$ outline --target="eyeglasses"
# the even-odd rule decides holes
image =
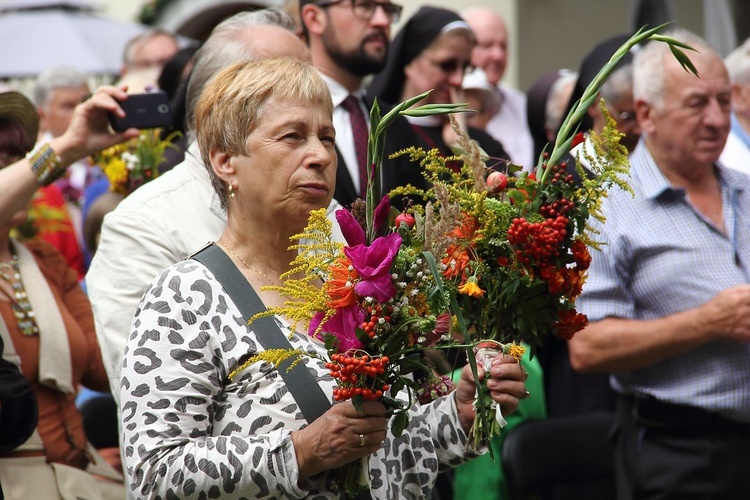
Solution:
[[[614,108],[611,104],[607,102],[606,105],[607,109],[616,121],[621,122],[632,122],[636,120],[636,114],[634,110],[620,112]]]
[[[470,62],[461,60],[455,58],[442,61],[437,61],[427,58],[428,61],[434,66],[438,68],[442,72],[446,74],[452,74],[460,69],[462,73],[470,72],[473,68]]]
[[[403,8],[401,5],[396,4],[389,2],[379,2],[372,0],[350,0],[353,14],[357,17],[364,20],[370,20],[374,15],[378,7],[381,7],[383,11],[392,23],[399,21]],[[342,3],[348,0],[324,0],[314,4],[320,7],[325,8]]]

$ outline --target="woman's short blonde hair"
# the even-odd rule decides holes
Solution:
[[[223,207],[227,207],[227,185],[216,176],[210,162],[210,152],[221,151],[231,156],[247,155],[252,157],[252,151],[247,151],[247,141],[251,132],[257,127],[263,117],[264,105],[272,97],[289,104],[301,103],[321,107],[332,117],[333,105],[329,90],[317,70],[311,65],[290,57],[241,62],[232,65],[221,71],[204,89],[196,106],[195,117],[195,131],[202,158]]]

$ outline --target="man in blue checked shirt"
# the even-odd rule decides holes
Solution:
[[[589,316],[590,325],[570,342],[571,363],[578,371],[612,373],[611,384],[620,397],[613,431],[618,499],[748,498],[750,491],[750,342],[750,177],[717,164],[730,128],[731,89],[726,68],[716,52],[695,35],[679,31],[672,34],[699,50],[689,54],[701,77],[683,70],[664,43],[651,43],[634,57],[634,91],[636,114],[644,135],[630,158],[634,196],[616,189],[602,206],[607,223],[597,226],[603,252],[592,251],[593,260],[578,308]]]

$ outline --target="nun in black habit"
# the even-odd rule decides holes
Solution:
[[[445,9],[426,6],[419,9],[404,25],[395,38],[389,50],[386,64],[383,70],[375,76],[368,89],[368,97],[377,97],[378,101],[393,105],[432,89],[432,93],[419,104],[435,103],[464,102],[461,87],[464,74],[470,65],[471,53],[476,41],[470,29],[457,13]],[[455,136],[445,115],[428,117],[408,118],[417,139],[415,146],[428,150],[438,148],[444,156],[452,155],[450,145],[455,142]],[[468,127],[468,133],[490,157],[489,166],[496,164],[499,170],[509,158],[501,144],[484,131]]]

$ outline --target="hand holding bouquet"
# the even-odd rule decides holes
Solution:
[[[627,151],[619,142],[621,135],[603,104],[602,111],[609,120],[601,135],[590,134],[594,153],[585,157],[594,170],[587,172],[578,166],[579,184],[560,161],[582,135],[573,127],[597,99],[599,88],[624,54],[633,46],[650,38],[669,44],[674,54],[688,68],[692,68],[681,48],[690,48],[672,39],[657,35],[660,27],[637,33],[618,50],[589,86],[564,122],[551,152],[543,154],[533,172],[513,175],[521,167],[495,165],[454,123],[459,139],[455,158],[442,158],[434,151],[427,152],[412,148],[402,152],[419,163],[432,187],[425,191],[408,186],[391,191],[390,197],[405,196],[424,199],[425,205],[413,205],[406,213],[416,221],[414,235],[438,234],[443,237],[430,238],[442,243],[430,249],[440,262],[440,271],[460,330],[468,334],[467,344],[482,345],[478,354],[485,358],[487,341],[498,342],[498,349],[508,349],[507,345],[522,340],[534,347],[542,345],[550,333],[567,340],[587,325],[587,318],[575,310],[575,300],[581,293],[590,259],[588,247],[598,248],[593,235],[587,234],[588,217],[602,218],[598,211],[601,200],[613,186],[630,190],[623,177],[628,173]],[[497,434],[502,422],[488,396],[487,388],[479,385],[477,399],[477,418],[474,432],[475,446]],[[446,165],[453,160],[462,160],[460,171]]]
[[[417,116],[463,112],[464,105],[427,105],[411,109],[426,93],[400,104],[382,118],[376,102],[371,112],[368,163],[371,167],[366,200],[336,214],[347,244],[332,242],[331,227],[324,210],[312,211],[306,230],[292,239],[306,242],[291,246],[299,252],[281,286],[263,287],[278,292],[287,299],[283,306],[271,308],[262,315],[280,314],[295,322],[305,322],[309,334],[325,342],[327,366],[337,385],[332,398],[337,401],[351,400],[357,409],[370,399],[380,401],[387,409],[393,435],[399,436],[408,424],[408,408],[453,390],[449,382],[435,376],[421,354],[427,348],[466,347],[476,389],[470,396],[475,447],[498,433],[503,420],[491,393],[497,383],[482,383],[473,348],[478,346],[484,366],[493,356],[488,347],[519,359],[524,349],[514,342],[524,339],[537,346],[551,331],[566,339],[586,325],[586,318],[575,311],[574,300],[580,293],[588,263],[586,220],[611,185],[628,186],[618,177],[627,171],[627,157],[612,126],[594,143],[598,157],[596,175],[577,187],[556,163],[570,147],[575,131],[565,126],[587,109],[604,79],[622,53],[618,52],[566,121],[552,153],[542,158],[534,173],[511,177],[510,170],[489,177],[482,152],[464,136],[461,156],[442,159],[436,151],[407,150],[420,163],[433,187],[424,192],[406,186],[381,198],[379,169],[383,159],[385,131],[397,114]],[[340,483],[343,492],[350,497],[367,488],[364,463],[352,462],[341,468]],[[389,199],[401,195],[421,196],[427,204],[415,205],[401,215],[391,208]],[[631,46],[657,33],[653,30],[636,35],[628,42]],[[446,161],[458,159],[465,161],[459,172],[446,167]],[[456,324],[460,340],[450,333]],[[290,351],[286,357],[305,354]]]

